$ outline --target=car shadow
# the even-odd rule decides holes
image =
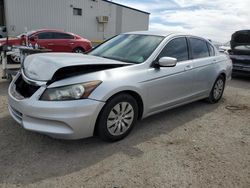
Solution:
[[[220,104],[211,105],[204,102],[199,101],[181,107],[163,112],[145,119],[139,122],[129,136],[123,140],[115,143],[110,143],[104,142],[95,137],[91,138],[73,141],[58,140],[42,135],[24,130],[8,115],[0,119],[0,183],[27,184],[37,182],[49,178],[62,176],[85,169],[96,164],[101,161],[115,154],[120,153],[133,157],[140,157],[144,152],[137,148],[137,144],[147,142],[162,135],[167,135],[173,130],[195,119],[200,118],[204,115],[216,109]]]
[[[230,86],[235,88],[246,89],[250,89],[250,76],[234,76],[230,82],[229,83]]]

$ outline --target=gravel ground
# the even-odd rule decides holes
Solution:
[[[197,102],[150,117],[140,122],[126,139],[116,143],[105,143],[97,138],[92,138],[75,141],[67,141],[57,140],[38,134],[23,130],[10,116],[7,110],[7,94],[8,82],[0,80],[0,187],[119,187],[201,187],[250,188],[250,79],[237,78],[231,81],[226,89],[224,97],[219,104],[211,105],[204,102]]]

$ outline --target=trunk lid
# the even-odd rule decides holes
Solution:
[[[250,55],[250,30],[242,30],[234,33],[231,38],[231,50],[232,54],[237,55]]]

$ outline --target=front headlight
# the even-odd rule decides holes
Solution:
[[[74,100],[88,98],[88,96],[103,82],[99,81],[90,81],[92,82],[88,82],[80,84],[76,84],[62,87],[52,88],[46,89],[42,96],[41,96],[40,100],[49,101],[55,101]]]

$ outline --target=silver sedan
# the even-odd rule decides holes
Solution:
[[[163,33],[145,31],[121,34],[107,41],[90,52],[86,55],[78,54],[53,53],[32,55],[27,57],[20,72],[11,83],[9,89],[9,110],[12,117],[24,128],[28,130],[42,133],[56,138],[69,139],[77,139],[97,135],[106,141],[117,141],[128,135],[138,120],[160,112],[169,109],[198,100],[205,99],[211,103],[217,103],[222,97],[226,82],[231,79],[232,65],[231,61],[227,55],[219,53],[209,41],[199,37],[171,32]]]

